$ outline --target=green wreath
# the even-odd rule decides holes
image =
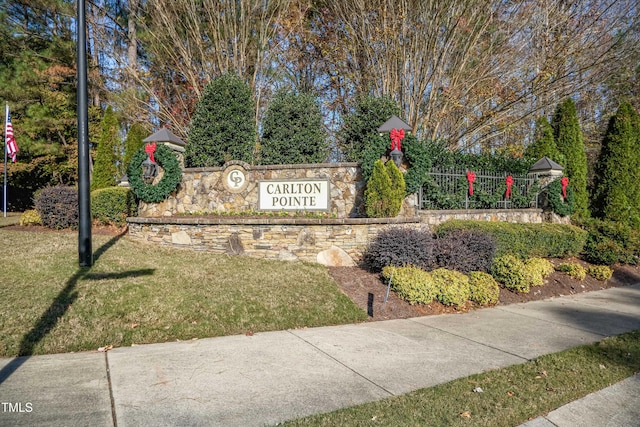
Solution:
[[[131,188],[137,197],[143,201],[149,203],[157,203],[166,199],[177,187],[182,180],[182,173],[180,165],[175,155],[171,149],[165,145],[158,145],[154,153],[154,157],[157,164],[164,169],[164,174],[160,180],[156,185],[147,184],[142,177],[143,171],[142,164],[147,158],[147,154],[144,147],[135,153],[128,168],[128,177]]]
[[[562,194],[562,186],[561,179],[556,179],[548,185],[546,190],[548,203],[551,211],[561,216],[567,216],[573,214],[575,207],[575,196],[573,191],[569,185],[566,190],[567,194],[566,200],[563,199]]]

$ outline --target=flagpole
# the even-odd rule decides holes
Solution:
[[[8,150],[7,141],[7,127],[9,111],[9,106],[6,102],[5,116],[4,129],[4,170],[3,193],[3,207],[4,217],[7,218],[7,154]]]

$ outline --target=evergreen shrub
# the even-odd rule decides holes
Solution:
[[[374,165],[374,169],[365,191],[365,204],[367,216],[371,218],[380,218],[393,217],[397,216],[401,209],[405,193],[405,185],[403,175],[392,161],[387,162],[386,167],[381,160],[377,160]]]
[[[556,267],[557,270],[565,273],[571,277],[578,280],[584,280],[586,276],[587,272],[585,268],[580,265],[576,263],[563,263]]]
[[[45,226],[55,229],[65,229],[67,228],[76,229],[78,225],[78,191],[75,187],[61,186],[55,186],[51,187],[47,187],[38,192],[34,201],[35,207]]]
[[[525,266],[524,270],[526,278],[530,286],[540,286],[544,285],[544,279],[548,277],[552,273],[556,270],[555,269],[552,263],[546,259],[542,258],[538,258],[534,257],[529,259],[525,262]]]
[[[583,258],[587,261],[593,264],[611,265],[617,263],[636,265],[640,264],[640,229],[632,227],[627,224],[615,221],[607,221],[594,219],[583,221],[578,224],[587,231],[588,235],[584,249]]]
[[[454,270],[450,270],[443,268],[439,268],[431,271],[431,276],[435,284],[437,291],[436,299],[444,305],[454,305],[457,307],[463,306],[470,298],[471,292],[469,281],[469,277],[464,274]]]
[[[437,288],[430,274],[416,266],[402,266],[398,267],[388,266],[383,269],[382,274],[386,280],[391,280],[391,288],[396,292],[399,297],[404,299],[411,304],[421,303],[422,304],[429,304],[434,300],[437,294]]]
[[[435,257],[437,266],[461,272],[467,274],[472,271],[480,271],[489,272],[495,255],[496,247],[494,239],[490,234],[480,231],[461,229],[455,229],[437,238],[435,248]]]
[[[23,212],[20,217],[19,224],[22,226],[26,226],[43,225],[42,220],[37,210],[31,209]]]
[[[551,258],[563,258],[577,255],[581,253],[585,245],[588,233],[580,228],[572,225],[541,223],[543,224],[532,224],[463,220],[451,220],[438,225],[435,231],[438,236],[443,236],[455,230],[472,230],[486,233],[492,236],[496,244],[496,256],[514,255],[522,259],[527,259],[532,257]]]
[[[482,305],[492,305],[498,302],[500,290],[499,285],[491,275],[482,271],[473,271],[468,274],[470,290],[470,300]]]
[[[592,277],[600,281],[605,281],[611,278],[613,274],[613,270],[607,266],[600,265],[598,266],[590,266],[587,270],[587,274]]]
[[[503,255],[503,256],[496,258],[492,267],[492,275],[496,280],[504,285],[508,289],[522,293],[528,293],[530,290],[530,286],[529,279],[525,271],[525,265],[523,261],[512,255]]]
[[[362,264],[368,269],[375,272],[380,272],[385,266],[394,266],[413,265],[428,270],[432,269],[435,264],[433,253],[434,240],[431,233],[426,229],[419,229],[404,227],[396,227],[383,230],[379,232],[366,248],[363,254]]]
[[[129,188],[119,187],[109,187],[91,192],[91,212],[93,219],[103,224],[122,226],[126,224],[126,218],[135,214],[136,208],[135,196]]]

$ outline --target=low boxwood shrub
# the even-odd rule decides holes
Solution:
[[[587,232],[578,227],[572,225],[541,223],[543,224],[533,224],[464,220],[451,220],[438,225],[435,231],[438,236],[444,236],[456,230],[472,230],[486,233],[492,236],[496,244],[496,256],[498,257],[509,254],[524,259],[535,257],[548,258],[561,258],[576,256],[582,252],[587,238]]]
[[[468,276],[455,270],[450,270],[443,268],[439,268],[431,271],[431,276],[435,284],[437,291],[436,299],[444,305],[454,305],[458,307],[462,306],[469,300],[471,292]]]
[[[548,276],[555,271],[555,269],[552,263],[546,259],[542,258],[531,258],[525,262],[524,272],[527,280],[531,286],[540,286],[544,285],[544,279]]]
[[[578,225],[585,229],[588,234],[582,257],[587,261],[594,264],[603,265],[612,265],[616,263],[620,263],[634,265],[640,264],[640,230],[632,227],[630,225],[615,221],[607,221],[595,219],[590,219],[579,222]]]
[[[495,259],[492,268],[492,275],[496,280],[504,285],[508,289],[522,293],[528,293],[530,290],[530,283],[525,270],[525,265],[523,261],[517,257],[512,255],[505,255]]]
[[[495,255],[495,243],[493,238],[486,232],[471,230],[457,229],[438,237],[435,247],[435,257],[437,266],[461,272],[467,274],[472,271],[479,271],[490,272],[492,261]]]
[[[431,274],[415,266],[402,266],[400,267],[388,266],[383,269],[382,274],[384,278],[391,281],[391,287],[399,297],[404,299],[411,304],[421,303],[422,304],[428,304],[432,302],[437,294],[437,290]]]
[[[612,277],[613,271],[610,267],[601,265],[599,266],[590,266],[587,270],[587,274],[592,277],[600,281],[606,281]]]
[[[365,268],[375,272],[380,272],[385,266],[394,266],[413,265],[428,270],[432,269],[435,264],[433,253],[434,240],[431,233],[426,229],[420,229],[403,227],[385,229],[378,233],[365,250],[363,254],[362,262]]]
[[[491,275],[485,272],[479,271],[473,271],[468,274],[469,279],[470,293],[470,300],[482,305],[492,305],[498,302],[500,290],[499,285]]]
[[[129,188],[121,187],[107,187],[91,192],[91,212],[94,219],[103,224],[111,224],[119,226],[125,225],[127,217],[135,214],[136,208],[135,196]]]
[[[60,229],[70,228],[75,229],[78,225],[78,192],[76,188],[65,186],[54,186],[52,187],[47,187],[38,192],[34,201],[35,207],[42,220],[42,223],[49,228]]]
[[[563,263],[556,267],[557,270],[565,273],[575,279],[580,280],[584,280],[586,276],[587,272],[585,268],[580,265],[576,263]]]
[[[18,223],[22,226],[26,226],[43,225],[42,220],[38,212],[34,209],[30,209],[23,212]]]

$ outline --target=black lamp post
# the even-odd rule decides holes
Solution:
[[[77,5],[77,113],[78,137],[78,187],[79,219],[78,242],[79,263],[80,267],[90,267],[93,263],[91,232],[90,189],[89,158],[88,106],[87,81],[86,35],[85,0],[78,0]]]

